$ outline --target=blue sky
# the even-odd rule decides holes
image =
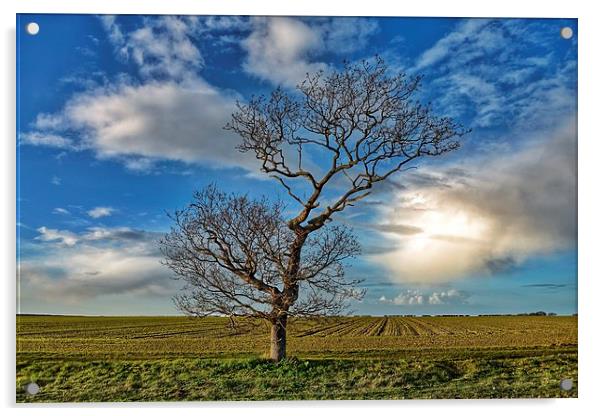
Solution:
[[[568,315],[577,311],[576,168],[577,20],[567,19],[336,18],[43,15],[18,15],[18,216],[19,300],[21,313],[118,314],[140,315],[177,314],[171,298],[180,288],[161,263],[155,240],[170,227],[166,213],[185,206],[194,190],[214,182],[227,191],[283,197],[278,185],[260,176],[253,160],[233,150],[238,138],[223,129],[236,103],[280,86],[291,91],[307,72],[340,67],[342,62],[382,56],[392,70],[425,75],[419,98],[472,129],[461,149],[443,157],[420,161],[412,171],[397,175],[365,201],[335,219],[353,227],[362,244],[363,254],[349,265],[348,277],[364,279],[365,299],[351,305],[355,312],[365,314],[510,313],[544,310]],[[38,35],[28,35],[23,28],[31,20],[41,25]],[[571,40],[560,37],[560,29],[568,26],[574,31]]]

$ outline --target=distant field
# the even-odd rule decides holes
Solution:
[[[232,330],[225,318],[149,317],[79,317],[17,316],[17,400],[21,402],[38,401],[219,400],[251,400],[396,398],[510,397],[576,397],[577,389],[563,393],[559,388],[560,380],[567,377],[577,381],[577,317],[506,316],[478,317],[340,317],[315,320],[293,319],[289,327],[288,351],[291,358],[277,367],[263,360],[268,351],[269,329],[260,321],[242,321]],[[22,386],[34,380],[42,387],[37,396],[25,396]]]

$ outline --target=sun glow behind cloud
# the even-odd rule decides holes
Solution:
[[[423,171],[423,176],[416,175],[405,188],[394,193],[392,202],[380,208],[383,236],[395,248],[387,253],[371,256],[372,260],[385,266],[393,279],[404,282],[427,283],[440,283],[456,279],[502,271],[521,263],[529,257],[575,247],[576,239],[576,132],[574,120],[568,120],[560,130],[545,133],[529,139],[523,147],[508,154],[495,153],[466,160],[452,170],[444,167]],[[391,231],[403,226],[419,231],[411,233],[387,232],[385,224],[392,224]]]
[[[479,250],[480,243],[491,231],[491,220],[478,216],[474,216],[461,206],[451,206],[438,199],[438,195],[427,195],[427,200],[420,194],[410,196],[411,200],[425,200],[424,204],[417,205],[411,201],[402,203],[403,209],[393,211],[391,220],[394,225],[406,220],[410,211],[411,224],[422,229],[420,233],[409,236],[391,234],[387,236],[398,249],[392,252],[375,257],[386,265],[395,275],[411,281],[437,281],[462,276],[465,272],[478,266],[480,261]]]

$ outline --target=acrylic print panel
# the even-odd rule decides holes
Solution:
[[[470,19],[446,18],[26,15],[17,15],[18,133],[18,229],[17,402],[38,402],[577,397],[576,147],[577,23],[575,19]]]

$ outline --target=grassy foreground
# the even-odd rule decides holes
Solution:
[[[222,400],[369,399],[540,397],[577,397],[577,317],[397,317],[379,318],[365,317],[331,318],[316,321],[298,320],[291,323],[289,338],[289,359],[277,366],[262,358],[267,351],[267,327],[254,322],[244,322],[234,330],[227,328],[227,320],[219,318],[194,319],[177,317],[114,317],[106,318],[19,316],[17,322],[17,402],[28,402]],[[30,382],[37,382],[42,390],[35,396],[27,395],[22,387]],[[558,385],[563,378],[573,379],[575,387],[566,393]]]

